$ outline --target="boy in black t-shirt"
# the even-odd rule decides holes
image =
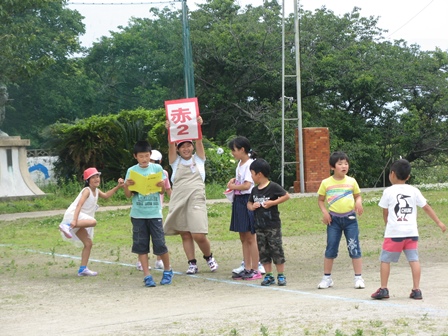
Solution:
[[[277,270],[277,282],[279,286],[286,286],[286,278],[284,274],[284,267],[285,259],[282,244],[281,222],[277,205],[288,200],[290,196],[281,186],[276,183],[269,180],[270,170],[270,166],[264,159],[256,159],[250,166],[251,175],[256,186],[252,190],[247,206],[249,210],[254,211],[255,223],[255,228],[257,236],[257,243],[261,262],[265,268],[266,272],[264,279],[261,284],[263,286],[268,286],[275,283],[275,279],[272,272],[272,261],[275,265]]]

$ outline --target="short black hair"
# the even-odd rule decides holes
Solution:
[[[330,167],[335,168],[337,162],[341,160],[346,160],[348,164],[349,163],[349,159],[346,153],[341,151],[334,151],[330,156],[329,161]]]
[[[144,140],[138,140],[134,146],[133,151],[134,154],[142,153],[146,153],[147,152],[151,153],[151,146],[148,141]]]
[[[391,165],[390,169],[391,173],[393,171],[398,179],[404,181],[408,179],[410,175],[411,171],[411,166],[409,162],[405,159],[400,159],[396,161]]]
[[[264,177],[269,178],[271,170],[271,168],[269,164],[266,160],[260,158],[253,161],[250,166],[250,170],[255,172],[256,174],[261,172],[262,173]]]

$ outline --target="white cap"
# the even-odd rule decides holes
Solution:
[[[155,161],[159,161],[162,160],[162,154],[157,150],[152,150],[151,152],[150,159]]]

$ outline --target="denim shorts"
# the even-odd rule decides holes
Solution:
[[[327,227],[327,246],[325,252],[325,258],[330,259],[335,259],[338,255],[339,244],[343,233],[346,239],[348,252],[351,259],[355,259],[362,258],[361,250],[359,242],[359,230],[356,215],[353,213],[342,217],[333,215],[331,215],[331,223]]]
[[[138,254],[148,254],[150,250],[149,247],[150,243],[150,239],[152,240],[153,250],[154,255],[162,255],[168,252],[168,250],[165,241],[165,237],[163,229],[163,223],[161,218],[130,218],[133,226],[133,239],[132,252]]]

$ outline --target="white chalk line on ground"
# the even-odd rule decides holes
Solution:
[[[336,300],[353,303],[363,303],[368,305],[392,307],[393,308],[399,308],[407,310],[415,310],[422,313],[431,313],[444,316],[448,316],[448,311],[444,309],[431,308],[425,307],[417,307],[377,300],[369,299],[370,300],[343,297],[339,296],[319,294],[316,293],[276,286],[261,286],[248,281],[239,281],[220,279],[197,275],[187,275],[181,272],[172,271],[175,275],[184,275],[189,278],[196,278],[209,281],[241,286],[250,287],[262,290],[269,290],[301,295],[311,296],[320,299]],[[80,257],[66,254],[62,254],[21,248],[11,244],[0,244],[0,247],[8,247],[27,252],[52,256],[77,260],[81,259]],[[90,258],[89,261],[98,263],[128,267],[135,267],[134,264],[95,259]],[[161,272],[164,270],[154,269],[157,271]]]

